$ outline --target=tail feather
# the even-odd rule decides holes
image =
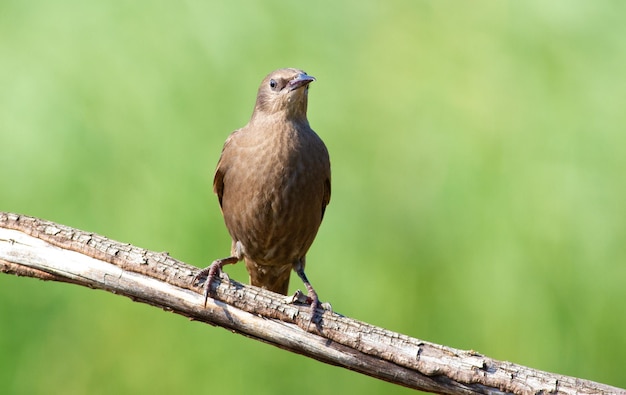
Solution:
[[[280,265],[260,265],[253,261],[247,257],[245,257],[245,262],[250,278],[250,284],[259,287],[281,294],[286,295],[288,291],[289,281],[292,268],[292,264]]]

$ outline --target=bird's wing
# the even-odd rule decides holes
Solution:
[[[222,201],[224,186],[223,180],[224,178],[224,173],[220,166],[218,161],[218,165],[215,172],[213,184],[213,189],[215,194],[217,195],[220,206],[221,208],[222,206]]]
[[[216,167],[213,183],[213,189],[214,193],[218,196],[218,200],[221,208],[222,206],[222,201],[224,190],[224,176],[228,167],[228,165],[224,158],[228,156],[223,154],[227,151],[233,139],[239,131],[240,129],[232,133],[227,139],[224,144],[221,154],[220,158]]]
[[[329,174],[325,181],[324,190],[324,194],[322,204],[322,219],[323,219],[326,207],[329,203],[331,194],[331,183],[330,174]]]

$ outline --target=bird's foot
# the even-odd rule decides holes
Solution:
[[[322,307],[319,301],[317,293],[309,281],[304,271],[304,257],[294,263],[293,269],[296,272],[303,282],[307,290],[307,297],[306,301],[311,307],[311,315],[308,324],[305,329],[306,331],[310,327],[311,323],[314,323],[318,330],[321,330],[321,326],[322,314],[319,314],[318,307]]]
[[[292,296],[287,298],[287,303],[295,304],[296,303],[303,304],[312,305],[313,299],[307,295],[302,292],[301,290],[297,290]],[[321,302],[318,307],[320,307],[326,311],[333,311],[332,306],[329,302]]]
[[[312,287],[309,289],[307,301],[310,299],[311,314],[310,319],[308,325],[315,324],[316,326],[321,323],[322,314],[318,314],[318,307],[321,307],[321,305],[317,294]]]
[[[309,304],[310,306],[310,300],[307,295],[302,292],[301,290],[297,290],[291,297],[287,297],[286,299],[287,303],[293,304],[297,303],[302,304]]]
[[[222,269],[223,266],[227,264],[232,264],[238,262],[238,257],[230,257],[224,258],[213,261],[211,265],[203,269],[195,275],[192,281],[193,286],[202,284],[202,279],[205,279],[203,284],[204,306],[206,307],[211,288],[211,284],[216,277],[220,277],[225,278],[226,281],[230,281],[229,277]]]
[[[294,295],[290,297],[288,302],[291,303],[305,304],[310,306],[311,309],[310,318],[305,329],[308,329],[312,323],[317,326],[321,323],[321,319],[323,314],[318,311],[318,307],[325,311],[332,311],[332,307],[330,303],[326,302],[320,303],[319,299],[315,291],[311,292],[309,290],[309,295],[304,294],[301,290],[297,290]]]

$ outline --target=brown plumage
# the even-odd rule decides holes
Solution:
[[[290,273],[292,269],[303,279],[314,309],[318,304],[318,297],[304,274],[305,256],[315,237],[330,199],[330,159],[324,143],[310,127],[306,116],[308,84],[316,79],[301,70],[287,68],[273,71],[261,83],[252,117],[246,126],[232,133],[226,141],[216,169],[213,186],[219,200],[226,226],[232,238],[231,256],[215,261],[195,277],[207,276],[204,297],[208,297],[211,281],[221,270],[221,266],[244,260],[250,276],[250,284],[287,295]]]

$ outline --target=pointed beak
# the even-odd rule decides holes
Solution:
[[[310,76],[305,73],[300,73],[295,77],[291,80],[290,80],[288,84],[290,92],[291,91],[307,85],[311,82],[317,80],[312,76]]]

